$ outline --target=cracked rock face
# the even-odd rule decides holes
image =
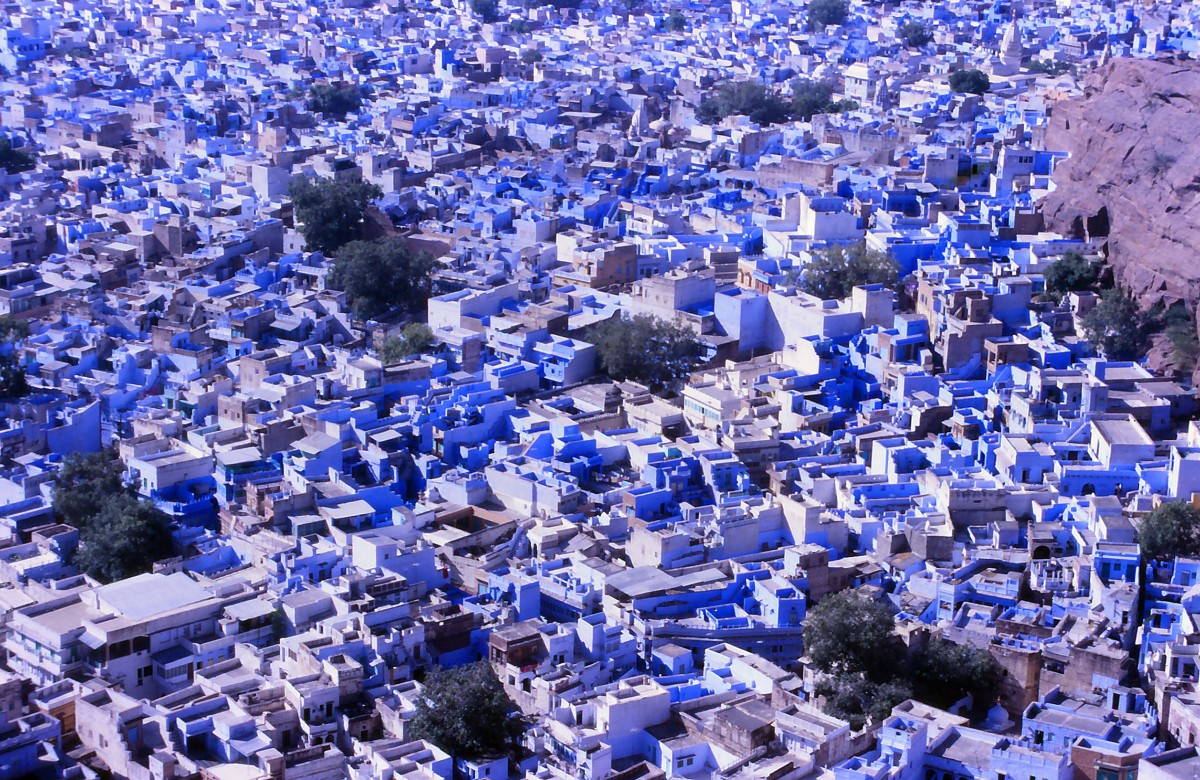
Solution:
[[[1057,187],[1041,205],[1049,227],[1075,237],[1108,236],[1107,252],[1117,282],[1131,289],[1144,307],[1184,300],[1194,313],[1200,296],[1200,61],[1173,59],[1150,60],[1116,59],[1086,76],[1084,98],[1055,105],[1047,128],[1046,149],[1070,151],[1071,158],[1059,164],[1053,177]]]

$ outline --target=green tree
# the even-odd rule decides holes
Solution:
[[[807,7],[807,22],[809,31],[816,31],[830,25],[842,25],[847,18],[849,10],[848,0],[810,0]]]
[[[688,26],[686,16],[678,9],[672,9],[664,21],[664,29],[668,32],[680,32],[686,30]]]
[[[276,644],[283,638],[288,635],[288,620],[282,608],[276,608],[271,615],[270,622],[272,637]]]
[[[524,19],[515,19],[509,23],[508,27],[511,32],[522,34],[526,34],[532,31],[532,26],[528,20]]]
[[[1091,289],[1097,284],[1099,277],[1099,267],[1086,258],[1082,253],[1076,250],[1069,250],[1051,264],[1044,273],[1047,290],[1060,296],[1066,293]]]
[[[318,84],[310,87],[307,103],[309,110],[331,116],[340,118],[351,112],[356,111],[360,108],[362,101],[360,90],[353,85],[341,86],[330,84]]]
[[[30,389],[26,368],[12,355],[4,354],[0,356],[0,398],[14,399],[22,397],[28,394]]]
[[[89,526],[100,508],[112,497],[122,495],[131,496],[133,492],[124,484],[124,468],[114,449],[106,449],[93,453],[68,455],[56,476],[52,500],[52,508],[59,521],[83,530]]]
[[[632,316],[613,317],[589,328],[584,338],[595,345],[599,367],[610,377],[617,380],[631,379],[655,388],[671,385],[685,378],[701,361],[701,344],[689,328],[646,314]]]
[[[19,173],[33,169],[36,165],[35,159],[26,149],[14,147],[10,139],[0,131],[0,167],[10,174]]]
[[[0,315],[0,342],[11,342],[26,338],[30,335],[30,327],[28,322],[7,314],[5,315]]]
[[[841,677],[848,675],[863,675],[872,683],[883,683],[891,680],[898,667],[899,656],[894,649],[894,618],[885,606],[854,591],[843,591],[823,597],[809,612],[804,622],[804,651],[814,669],[821,673]]]
[[[755,81],[748,80],[737,82],[727,82],[718,86],[714,92],[704,98],[696,110],[696,116],[702,123],[711,124],[716,123],[729,116],[740,115],[748,116],[753,122],[765,126],[786,121],[789,116],[789,105],[775,90]]]
[[[371,319],[399,306],[411,313],[417,311],[430,295],[431,276],[437,262],[428,254],[411,250],[402,238],[385,237],[369,241],[353,241],[340,247],[327,281],[330,287],[344,291],[354,315],[361,319]]]
[[[1069,62],[1058,60],[1049,59],[1045,60],[1038,60],[1034,59],[1027,64],[1028,71],[1036,73],[1043,73],[1052,77],[1057,77],[1069,73],[1075,73],[1076,69],[1075,65]]]
[[[413,323],[408,325],[402,330],[401,335],[387,338],[379,349],[380,360],[387,365],[398,363],[410,356],[420,354],[436,343],[435,335],[428,325],[421,323]]]
[[[928,704],[944,709],[970,694],[975,712],[984,712],[995,703],[1003,672],[995,658],[986,650],[958,644],[936,637],[914,659],[910,676],[917,698]]]
[[[894,620],[888,608],[853,591],[844,591],[826,597],[811,609],[805,621],[804,644],[810,667],[817,673],[816,691],[825,701],[826,711],[851,723],[857,729],[867,722],[883,719],[902,700],[914,698],[943,709],[970,694],[976,713],[984,712],[995,702],[1003,671],[989,652],[937,638],[905,658],[898,638],[893,636]]]
[[[868,721],[877,722],[887,717],[895,706],[912,697],[912,690],[904,680],[891,680],[880,683],[871,681],[864,673],[839,675],[823,675],[816,681],[815,692],[825,700],[823,710],[828,714],[847,721],[854,730],[860,730]]]
[[[543,60],[543,55],[539,50],[532,48],[527,48],[521,52],[521,59],[524,64],[533,64]]]
[[[843,591],[825,597],[810,610],[804,624],[804,648],[811,667],[818,673],[816,691],[825,701],[826,711],[849,722],[857,730],[867,722],[883,719],[897,703],[911,697],[911,688],[898,674],[901,668],[902,653],[898,652],[899,641],[893,636],[894,618],[885,606],[854,591]]]
[[[949,76],[949,85],[952,91],[962,93],[982,94],[990,91],[990,81],[987,75],[983,71],[976,69],[965,69],[952,72]]]
[[[790,109],[792,117],[807,121],[815,114],[832,114],[857,108],[857,104],[850,100],[836,101],[832,99],[835,88],[834,82],[826,80],[796,79],[791,82],[791,98]]]
[[[480,661],[470,665],[449,669],[436,669],[426,677],[414,715],[406,727],[406,739],[426,739],[455,758],[474,759],[512,753],[527,725],[492,670],[485,662]]]
[[[295,218],[309,250],[332,255],[343,245],[360,237],[365,214],[372,201],[382,197],[382,191],[378,186],[359,177],[330,179],[298,177],[292,181],[290,189]]]
[[[30,391],[26,369],[19,359],[19,343],[30,334],[29,322],[7,315],[0,315],[0,398],[17,398],[25,395]]]
[[[73,561],[85,573],[102,582],[112,582],[152,570],[154,563],[171,554],[173,546],[168,517],[150,501],[138,499],[126,493],[118,493],[105,497],[81,534],[81,545]]]
[[[840,300],[850,295],[855,286],[878,284],[894,288],[898,279],[898,265],[890,255],[880,251],[869,249],[862,242],[852,245],[836,244],[814,252],[812,260],[799,271],[793,273],[788,282],[798,284],[801,290],[824,300]]]
[[[1200,556],[1200,513],[1190,505],[1181,501],[1164,502],[1151,511],[1137,528],[1137,539],[1145,558],[1157,560],[1170,560],[1178,556]]]
[[[1145,319],[1136,301],[1123,289],[1116,287],[1104,291],[1098,304],[1081,319],[1080,325],[1084,335],[1091,343],[1100,349],[1107,358],[1115,360],[1129,360],[1137,358],[1144,348],[1146,325]]]
[[[69,59],[86,61],[94,59],[95,54],[90,47],[86,46],[76,46],[62,52],[62,56]]]
[[[918,48],[925,46],[932,41],[932,35],[927,25],[922,22],[913,20],[900,25],[897,31],[897,36],[907,47]]]
[[[484,23],[493,23],[500,20],[500,16],[498,6],[496,0],[471,0],[470,4],[472,12]]]
[[[1176,304],[1168,308],[1165,317],[1165,335],[1171,347],[1176,368],[1185,373],[1191,373],[1200,359],[1200,337],[1198,337],[1196,322],[1192,311],[1184,304]]]

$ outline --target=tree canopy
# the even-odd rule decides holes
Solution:
[[[836,675],[863,674],[877,682],[888,680],[896,668],[896,655],[892,646],[894,619],[890,612],[881,604],[866,598],[855,591],[843,591],[826,596],[810,610],[805,621],[804,650],[812,665],[819,672]]]
[[[792,81],[790,86],[791,90],[790,112],[792,119],[810,120],[815,114],[832,114],[856,109],[858,105],[851,100],[834,101],[833,96],[835,85],[832,81],[825,79],[805,79],[799,78]]]
[[[168,517],[151,502],[123,493],[110,496],[103,501],[81,534],[81,546],[75,556],[74,563],[88,575],[102,582],[112,582],[152,570],[154,563],[170,555],[173,550],[173,540],[170,530]]]
[[[413,717],[406,726],[406,739],[425,739],[447,752],[453,758],[476,759],[512,752],[527,725],[492,670],[485,662],[480,661],[470,665],[449,669],[436,669],[427,676]]]
[[[808,120],[817,113],[837,113],[858,107],[853,101],[833,101],[835,86],[830,80],[794,79],[790,84],[791,96],[787,98],[774,88],[753,80],[721,83],[702,100],[696,111],[697,119],[707,124],[716,123],[729,116],[745,115],[758,124],[766,126],[796,119]]]
[[[848,0],[811,0],[807,7],[807,19],[808,29],[812,31],[820,29],[830,25],[839,25],[845,22],[849,11],[849,5]]]
[[[493,23],[500,20],[500,14],[496,0],[471,0],[470,4],[472,12],[484,23]]]
[[[850,295],[855,286],[878,284],[893,288],[898,280],[898,264],[889,254],[867,248],[862,242],[853,245],[836,244],[814,252],[812,260],[801,269],[792,279],[803,291],[825,300],[843,299]]]
[[[678,9],[672,9],[663,22],[664,29],[668,32],[678,32],[686,30],[688,26],[686,16]]]
[[[927,25],[922,22],[913,20],[906,22],[899,26],[897,30],[897,37],[908,47],[919,48],[924,46],[932,41],[932,35]]]
[[[28,322],[8,315],[0,315],[0,398],[17,398],[25,395],[30,391],[26,369],[19,359],[17,350],[20,341],[27,337],[30,331]]]
[[[1197,331],[1197,325],[1192,310],[1182,303],[1177,303],[1168,308],[1164,316],[1165,335],[1171,348],[1176,368],[1186,374],[1191,374],[1200,358],[1200,335]]]
[[[1145,347],[1147,323],[1136,300],[1126,291],[1118,286],[1102,291],[1099,303],[1082,317],[1080,324],[1083,335],[1109,359],[1118,360],[1129,360],[1137,358]]]
[[[1078,251],[1070,250],[1053,262],[1045,271],[1044,276],[1047,290],[1058,295],[1091,289],[1096,285],[1099,279],[1099,267]]]
[[[1151,511],[1141,523],[1137,531],[1137,539],[1145,557],[1157,560],[1169,560],[1181,555],[1186,556],[1200,556],[1200,513],[1190,505],[1181,501],[1164,502]]]
[[[811,667],[818,673],[816,692],[825,699],[826,712],[848,721],[855,728],[886,716],[896,704],[910,697],[945,709],[970,694],[976,711],[986,711],[995,700],[1003,671],[989,652],[936,638],[906,656],[897,637],[893,636],[894,620],[888,608],[853,591],[844,591],[824,597],[809,612],[805,620],[804,647]]]
[[[371,319],[398,306],[412,313],[419,310],[429,297],[432,272],[437,262],[428,254],[411,250],[402,238],[385,237],[369,241],[353,241],[340,247],[327,281],[330,287],[344,291],[354,315],[361,319]]]
[[[379,349],[379,356],[381,361],[388,365],[400,362],[412,355],[420,354],[437,342],[433,332],[425,323],[413,323],[406,326],[399,336],[393,336],[386,339]]]
[[[114,450],[108,449],[93,453],[68,455],[56,476],[52,500],[52,508],[59,521],[83,530],[90,524],[98,509],[106,499],[112,496],[131,492],[124,482],[122,465]]]
[[[949,85],[952,91],[962,93],[983,94],[990,90],[990,81],[986,73],[977,69],[965,69],[952,72],[949,76]]]
[[[1067,61],[1051,59],[1042,60],[1034,59],[1029,62],[1026,67],[1030,72],[1043,73],[1052,77],[1057,77],[1069,73],[1075,73],[1077,67],[1072,63]]]
[[[846,720],[857,730],[867,721],[882,718],[898,703],[912,695],[907,685],[895,679],[900,657],[895,648],[898,643],[893,637],[894,620],[890,612],[880,603],[870,600],[855,591],[843,591],[825,597],[809,611],[804,624],[804,649],[812,667],[820,674],[815,691],[825,699],[826,710],[832,715]]]
[[[0,341],[5,342],[10,342],[28,337],[30,333],[30,327],[28,322],[7,314],[5,315],[0,315]]]
[[[318,84],[310,87],[307,103],[309,110],[335,117],[342,117],[346,114],[357,110],[361,105],[362,100],[360,90],[356,87],[351,85],[341,86],[330,84]]]
[[[600,369],[615,380],[631,379],[657,389],[683,380],[701,361],[701,344],[689,328],[646,314],[611,318],[590,327],[584,338],[595,345]]]
[[[880,683],[871,681],[865,674],[857,673],[836,676],[826,675],[820,678],[815,685],[815,692],[825,700],[824,710],[829,714],[847,721],[854,730],[860,730],[868,721],[877,722],[887,717],[895,706],[912,697],[911,687],[900,678]]]
[[[66,458],[56,478],[52,501],[54,511],[59,520],[80,529],[82,544],[72,561],[88,575],[103,582],[110,582],[151,570],[154,563],[171,554],[173,543],[168,517],[150,501],[138,498],[131,488],[124,483],[122,465],[113,449],[82,455],[71,455]]]
[[[993,703],[1003,675],[1003,670],[993,656],[985,650],[966,645],[961,645],[935,637],[926,647],[913,658],[910,677],[916,698],[928,704],[944,709],[949,707],[967,695],[971,695],[977,711],[984,711]]]
[[[32,169],[37,165],[34,157],[26,149],[14,147],[11,140],[0,132],[0,167],[11,174],[20,173]]]
[[[382,197],[382,191],[378,186],[359,177],[333,179],[298,177],[291,184],[290,191],[296,220],[309,250],[332,255],[343,245],[360,237],[364,215],[372,201]]]
[[[718,122],[728,116],[745,115],[757,124],[768,125],[787,121],[789,114],[788,102],[775,90],[757,81],[748,80],[721,84],[710,94],[704,98],[696,110],[697,119],[707,124]]]
[[[538,49],[532,48],[522,50],[521,57],[522,62],[526,64],[533,64],[542,61],[543,57],[542,53]]]

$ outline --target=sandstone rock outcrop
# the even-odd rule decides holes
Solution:
[[[1047,149],[1070,151],[1071,157],[1057,167],[1054,178],[1058,188],[1043,201],[1042,209],[1050,228],[1076,237],[1107,236],[1107,254],[1117,282],[1131,289],[1144,307],[1183,301],[1195,313],[1200,291],[1200,61],[1179,59],[1116,59],[1088,75],[1083,98],[1054,106],[1046,136]]]

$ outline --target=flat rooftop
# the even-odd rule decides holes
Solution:
[[[1001,738],[999,735],[984,735],[957,728],[931,750],[930,754],[971,767],[988,767],[991,757],[991,750]]]
[[[100,603],[126,618],[139,619],[185,607],[212,598],[210,593],[182,572],[170,574],[147,573],[97,588],[95,592]]]
[[[57,609],[53,609],[35,616],[33,619],[39,624],[51,631],[60,634],[65,634],[73,629],[81,628],[86,621],[101,617],[102,613],[96,611],[86,604],[78,601]]]
[[[1131,418],[1093,420],[1093,424],[1102,438],[1111,445],[1146,445],[1153,446],[1153,442],[1142,426]]]
[[[1159,772],[1177,780],[1192,780],[1200,775],[1200,758],[1195,747],[1188,747],[1166,752],[1147,760],[1155,765]]]

